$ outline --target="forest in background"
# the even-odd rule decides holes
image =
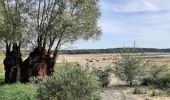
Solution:
[[[143,52],[148,53],[152,52],[155,53],[160,52],[165,53],[169,53],[170,52],[170,48],[164,49],[150,48],[109,48],[107,49],[82,49],[68,50],[62,50],[61,49],[60,54],[93,54],[108,53],[116,53],[127,52],[125,51],[129,52],[127,51],[133,51],[133,53],[139,53]],[[131,50],[132,49],[134,50]]]

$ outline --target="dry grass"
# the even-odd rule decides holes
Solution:
[[[95,66],[99,68],[102,67],[106,67],[112,64],[113,66],[113,63],[116,59],[117,58],[119,57],[119,54],[83,54],[71,55],[67,55],[63,54],[65,55],[59,55],[57,63],[61,63],[64,59],[65,60],[69,62],[75,62],[80,64],[83,65],[87,64]],[[162,64],[166,64],[170,66],[170,55],[162,55],[162,53],[160,54],[155,54],[155,56],[152,52],[152,54],[147,53],[149,54],[146,54],[142,57],[145,59],[151,60],[150,61],[151,63]]]
[[[102,93],[101,92],[102,100],[113,100],[113,98],[116,100],[170,100],[170,98],[166,91],[161,91],[162,95],[161,96],[153,97],[150,95],[151,93],[135,95],[136,94],[133,94],[134,87],[124,87],[123,82],[122,82],[115,77],[114,74],[111,77],[111,83],[109,87],[104,89]],[[59,55],[59,59],[58,59],[57,63],[61,63],[64,60],[74,63],[78,63],[82,65],[86,65],[87,64],[94,67],[100,68],[104,68],[111,65],[113,67],[114,67],[114,63],[117,57],[118,59],[119,55],[120,54],[79,54],[77,55]],[[170,65],[170,55],[154,54],[153,53],[151,54],[148,53],[143,56],[143,59],[148,59],[151,63],[160,64],[167,64],[169,67]]]
[[[112,78],[110,86],[107,88],[105,88],[101,94],[103,100],[113,100],[113,98],[116,100],[170,100],[169,94],[165,95],[165,94],[158,97],[153,97],[149,95],[145,94],[141,95],[134,95],[132,92],[134,88],[132,86],[130,89],[130,87],[122,86],[123,83],[119,80],[113,75],[110,77]],[[99,68],[104,68],[111,65],[114,66],[113,62],[114,62],[117,57],[119,57],[119,54],[79,54],[77,55],[59,55],[57,62],[58,64],[62,62],[63,61],[65,61],[73,63],[78,63],[82,65],[86,65],[87,63],[90,67],[91,66]],[[153,54],[146,54],[142,57],[145,59],[149,59],[150,61],[150,62],[158,64],[168,64],[166,65],[170,66],[170,55],[155,54],[151,53]],[[3,66],[3,62],[4,56],[0,56],[0,74],[1,78],[4,74]]]

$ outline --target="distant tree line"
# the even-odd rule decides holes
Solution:
[[[107,48],[109,49],[84,49],[70,50],[62,50],[61,49],[60,54],[92,54],[107,53],[119,53],[128,51],[132,51],[133,53],[146,52],[166,52],[164,53],[169,52],[170,52],[170,48],[166,49],[162,49],[152,48],[134,48],[132,49],[134,50],[130,50],[133,48]]]

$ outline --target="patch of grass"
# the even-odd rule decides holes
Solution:
[[[37,86],[32,84],[25,84],[17,83],[15,84],[9,85],[5,85],[0,87],[0,100],[37,100]]]
[[[4,85],[4,73],[1,73],[0,71],[0,87],[3,83]]]
[[[4,68],[3,61],[5,56],[0,55],[0,86],[4,84]]]

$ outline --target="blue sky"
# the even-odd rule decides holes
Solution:
[[[75,49],[82,49],[109,48],[113,48],[127,46],[132,46],[135,40],[138,47],[163,48],[170,48],[170,0],[100,0],[100,7],[102,15],[100,19],[99,20],[99,25],[101,28],[103,33],[100,39],[101,40],[95,41],[92,40],[88,41],[77,41],[72,47]]]

